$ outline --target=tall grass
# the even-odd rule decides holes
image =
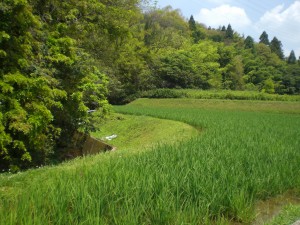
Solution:
[[[182,121],[205,130],[201,135],[173,146],[163,145],[145,153],[129,155],[118,152],[80,159],[58,167],[48,168],[10,176],[5,174],[0,177],[0,223],[7,225],[12,224],[213,224],[225,224],[230,221],[250,222],[254,217],[253,203],[258,199],[263,199],[291,189],[300,190],[300,115],[270,112],[253,112],[199,108],[197,101],[183,108],[181,100],[177,99],[170,104],[163,105],[157,100],[148,100],[144,99],[125,106],[115,108],[117,112],[132,114],[146,115]]]
[[[244,91],[222,90],[211,90],[189,89],[158,89],[154,90],[145,91],[140,93],[140,97],[147,98],[183,98],[206,99],[220,99],[243,100],[254,100],[275,101],[300,101],[300,95],[287,95],[271,94],[255,91]]]

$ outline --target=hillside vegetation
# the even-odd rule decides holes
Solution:
[[[275,37],[269,37],[263,30],[257,44],[252,37],[244,37],[235,31],[231,24],[221,24],[219,28],[215,29],[194,20],[193,16],[184,19],[180,11],[168,7],[158,9],[154,1],[132,0],[4,0],[0,4],[0,167],[1,171],[25,169],[43,164],[49,164],[70,141],[75,130],[80,130],[88,134],[96,129],[95,120],[105,119],[110,111],[109,103],[114,104],[128,103],[145,91],[163,88],[217,90],[247,90],[263,93],[257,97],[265,96],[264,93],[297,95],[300,91],[300,63],[293,50],[288,57],[283,55],[282,42]],[[97,115],[88,112],[97,110]]]

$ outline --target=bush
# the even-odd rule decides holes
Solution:
[[[187,97],[186,93],[173,89],[157,89],[155,90],[151,90],[140,93],[140,97],[149,98],[182,98]]]

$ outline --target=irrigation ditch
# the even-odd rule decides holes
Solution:
[[[111,151],[115,151],[116,147],[113,146],[108,144],[101,140],[95,138],[89,135],[85,134],[81,132],[75,132],[69,145],[64,147],[61,152],[63,153],[59,156],[60,160],[70,160],[80,156],[93,155],[104,152]]]
[[[274,217],[278,216],[285,206],[292,205],[300,205],[300,198],[299,194],[295,191],[290,190],[280,195],[275,196],[265,200],[258,201],[255,206],[256,216],[255,221],[254,219],[253,225],[262,225],[268,222],[274,218]],[[299,220],[300,220],[300,214],[299,216]],[[299,221],[299,225],[300,225],[300,221]]]

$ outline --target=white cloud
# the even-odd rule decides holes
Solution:
[[[296,1],[291,5],[285,9],[284,5],[279,5],[272,9],[273,10],[268,11],[263,15],[255,26],[257,30],[261,32],[265,30],[268,33],[270,41],[275,36],[282,42],[285,52],[286,56],[288,56],[291,50],[294,48],[296,55],[300,56],[300,41],[299,43],[300,37],[300,1]]]
[[[198,22],[206,24],[207,26],[211,26],[216,28],[220,26],[220,25],[224,25],[226,26],[230,23],[232,26],[234,30],[236,30],[251,25],[251,21],[243,8],[232,6],[226,4],[215,8],[210,9],[204,8],[200,10],[199,14],[195,16],[195,18]]]
[[[207,0],[207,2],[213,3],[218,5],[227,4],[225,3],[230,3],[233,1],[231,0]]]

